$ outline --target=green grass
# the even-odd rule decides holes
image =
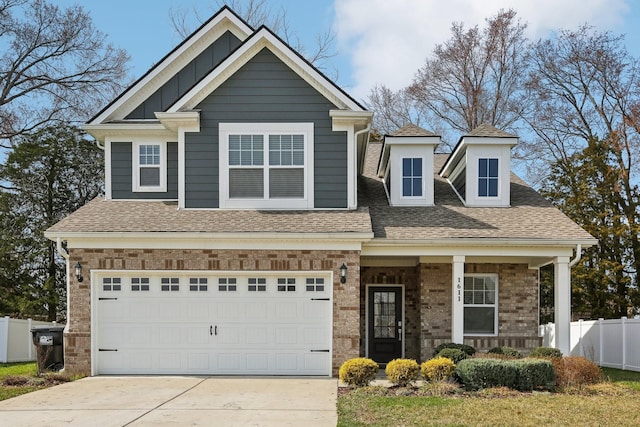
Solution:
[[[16,386],[10,386],[4,385],[3,380],[8,377],[14,377],[21,376],[30,378],[37,376],[37,368],[35,362],[28,362],[24,363],[16,363],[0,364],[0,400],[8,399],[20,395],[25,394],[45,387],[43,386],[37,386],[28,384]]]
[[[0,380],[8,376],[22,375],[29,376],[36,376],[36,362],[19,362],[21,363],[16,363],[0,364]]]
[[[551,393],[507,393],[498,389],[494,393],[490,390],[473,394],[455,395],[444,397],[408,396],[384,397],[378,388],[364,388],[338,397],[338,426],[344,427],[367,426],[563,426],[612,426],[640,425],[640,413],[637,409],[637,403],[640,398],[640,372],[625,371],[603,368],[603,373],[610,381],[585,388],[573,394]]]
[[[620,369],[606,368],[601,368],[604,376],[610,380],[611,382],[625,386],[637,391],[640,391],[640,372],[619,370]]]

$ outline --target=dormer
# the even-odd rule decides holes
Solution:
[[[480,125],[468,134],[461,137],[457,145],[440,172],[440,176],[447,179],[465,205],[471,207],[510,207],[510,167],[511,148],[517,144],[518,137],[488,125]]]
[[[385,190],[391,206],[432,206],[434,202],[434,149],[441,141],[440,137],[426,130],[411,124],[404,126],[397,131],[389,135],[385,135],[382,152],[378,169],[378,176],[383,179]]]

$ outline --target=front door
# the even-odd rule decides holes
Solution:
[[[402,318],[402,287],[378,287],[370,286],[368,292],[368,357],[379,363],[386,363],[396,358],[401,358],[403,349]]]

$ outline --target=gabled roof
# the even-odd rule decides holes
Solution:
[[[89,127],[110,122],[125,124],[130,122],[124,118],[150,96],[205,49],[227,31],[231,32],[243,43],[198,82],[166,111],[171,112],[189,110],[221,84],[263,48],[268,48],[295,72],[339,108],[365,112],[364,107],[351,97],[266,27],[262,26],[256,31],[225,5],[224,7],[168,54],[132,85],[91,119],[88,123]]]
[[[467,134],[463,136],[474,137],[483,137],[506,138],[517,138],[517,135],[511,134],[487,124],[482,124],[477,127]]]
[[[254,33],[237,49],[182,97],[171,106],[167,111],[174,112],[192,109],[265,47],[273,53],[303,79],[339,108],[358,111],[366,111],[364,107],[328,78],[265,26],[262,26]]]
[[[392,133],[388,135],[390,136],[397,137],[401,137],[405,136],[409,137],[418,136],[418,137],[423,136],[432,137],[437,135],[427,130],[410,123],[403,126],[399,129]]]
[[[508,145],[512,146],[516,145],[518,139],[517,135],[510,134],[487,124],[481,124],[466,135],[461,136],[452,152],[442,166],[439,173],[442,176],[446,177],[452,172],[462,159],[468,145],[474,145],[484,143],[477,138],[488,138],[492,139],[491,144]]]

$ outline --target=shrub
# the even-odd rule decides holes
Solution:
[[[553,366],[550,361],[535,359],[503,360],[484,358],[476,358],[462,360],[456,367],[455,371],[467,389],[474,390],[492,387],[507,387],[522,391],[527,391],[540,388],[549,389],[553,388],[555,377]]]
[[[387,378],[392,384],[404,387],[413,382],[418,378],[420,369],[418,364],[415,360],[407,359],[394,359],[387,364],[385,371]]]
[[[542,389],[551,390],[554,388],[556,377],[553,365],[550,361],[546,360],[530,358],[513,360],[506,362],[515,367],[517,373],[514,388],[520,391],[529,391],[542,388]]]
[[[452,343],[444,343],[437,346],[433,354],[436,356],[445,348],[453,348],[461,350],[469,356],[473,356],[476,352],[475,348],[469,345],[464,344]]]
[[[557,358],[562,357],[562,353],[559,349],[547,347],[537,347],[530,352],[529,357],[538,358]]]
[[[465,386],[469,390],[476,390],[485,388],[502,386],[511,387],[515,384],[516,376],[516,371],[514,367],[507,364],[507,361],[495,359],[489,359],[473,358],[460,361],[456,366],[455,372]]]
[[[428,381],[435,382],[442,381],[451,377],[455,370],[455,364],[451,359],[444,357],[437,357],[426,361],[421,364],[421,375]]]
[[[583,357],[572,356],[552,359],[552,361],[556,376],[556,384],[559,389],[570,388],[580,388],[583,386],[598,383],[602,378],[602,374],[600,368],[594,363]]]
[[[367,358],[354,358],[346,361],[342,364],[339,370],[339,379],[347,385],[359,387],[368,385],[377,375],[379,368],[378,364],[372,360]]]
[[[442,357],[447,358],[451,360],[456,364],[462,360],[468,358],[467,353],[460,349],[452,348],[443,348],[435,357]]]
[[[489,350],[488,349],[488,353],[495,354],[499,354],[514,358],[522,358],[522,354],[516,349],[511,347],[505,346],[501,346],[503,347],[495,347]]]

